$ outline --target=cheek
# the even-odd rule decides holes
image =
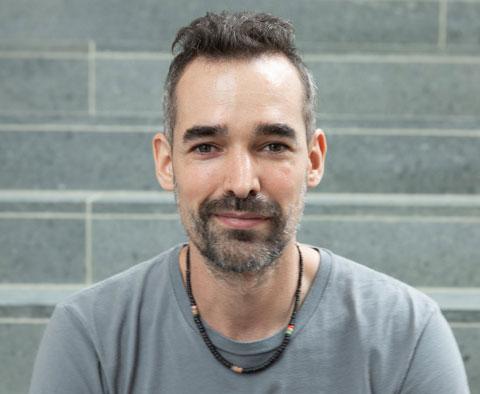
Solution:
[[[177,191],[181,198],[186,202],[204,198],[204,194],[208,194],[210,189],[215,187],[219,173],[215,169],[210,166],[193,165],[191,166],[181,166],[176,168],[175,175],[177,186]]]
[[[306,179],[306,171],[303,170],[302,166],[298,164],[294,166],[290,165],[280,166],[274,170],[272,169],[265,173],[269,175],[264,176],[265,188],[279,199],[287,201],[291,201],[294,195],[298,195],[302,189]]]

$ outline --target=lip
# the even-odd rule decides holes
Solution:
[[[269,218],[254,213],[246,212],[225,212],[223,213],[219,213],[214,215],[224,226],[236,229],[249,229],[265,223]]]

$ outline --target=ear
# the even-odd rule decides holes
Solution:
[[[155,170],[157,179],[159,183],[164,190],[170,191],[174,190],[174,180],[172,164],[172,153],[170,144],[164,133],[157,133],[153,138],[152,142],[153,152],[155,163]]]
[[[309,166],[307,176],[307,184],[309,188],[316,187],[320,182],[323,176],[324,170],[325,160],[327,149],[327,145],[326,138],[324,133],[321,129],[317,129],[314,133],[311,139],[309,146]]]

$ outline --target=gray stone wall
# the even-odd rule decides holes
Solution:
[[[150,142],[154,132],[161,129],[162,85],[170,59],[169,48],[176,29],[209,10],[246,9],[272,12],[295,22],[297,41],[319,85],[318,125],[325,130],[329,143],[325,179],[309,196],[299,239],[330,249],[416,286],[438,300],[459,342],[473,392],[480,392],[480,56],[480,0],[353,0],[245,1],[241,3],[232,1],[138,0],[82,0],[0,0],[0,363],[0,394],[25,393],[38,343],[55,303],[70,293],[154,255],[185,238],[176,213],[172,196],[161,192],[154,176]]]

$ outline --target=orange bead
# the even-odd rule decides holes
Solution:
[[[194,316],[198,315],[198,309],[196,305],[192,305],[191,307],[192,311],[192,313]]]
[[[243,372],[243,368],[237,366],[233,366],[232,365],[231,370],[239,374],[241,374]]]

